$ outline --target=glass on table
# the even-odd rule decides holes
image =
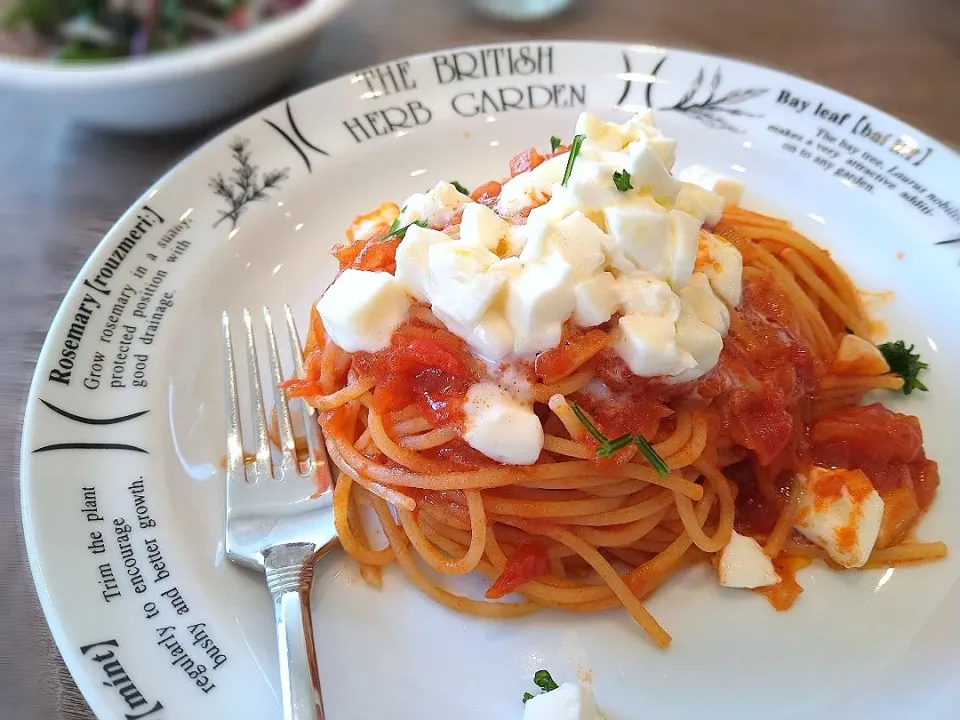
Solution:
[[[544,19],[560,13],[573,4],[574,0],[470,0],[470,5],[477,11],[492,18],[516,21],[532,21]]]

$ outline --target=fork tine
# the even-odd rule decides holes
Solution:
[[[283,458],[283,469],[298,472],[298,463],[291,419],[286,392],[282,386],[284,379],[271,315],[268,308],[264,306],[263,313],[267,331],[267,337],[272,381],[274,392],[274,406],[278,418],[280,447]],[[278,479],[285,479],[285,472]]]
[[[256,423],[256,446],[255,467],[258,481],[273,475],[272,461],[264,403],[262,391],[256,347],[252,324],[252,319],[248,309],[244,309],[244,320],[246,331],[248,364],[250,377],[251,399],[251,410]]]
[[[332,486],[332,479],[329,460],[317,420],[316,411],[301,397],[300,402],[305,431],[308,453],[307,473],[315,475],[319,488],[323,490]],[[290,306],[285,304],[284,309],[290,343],[293,353],[295,370],[297,378],[303,378],[305,374],[303,359],[303,348]]]
[[[222,344],[225,386],[225,404],[229,407],[228,418],[226,466],[228,501],[232,490],[246,482],[242,443],[242,432],[238,390],[229,316],[225,310],[222,315]]]

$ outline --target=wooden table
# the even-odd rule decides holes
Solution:
[[[955,146],[960,144],[960,5],[954,0],[796,0],[790,3],[759,3],[748,0],[583,0],[564,16],[531,25],[497,23],[477,18],[468,11],[465,0],[358,0],[334,23],[318,48],[316,59],[295,84],[301,87],[399,56],[462,44],[531,38],[593,38],[673,45],[739,57],[781,69],[833,87],[890,112]],[[17,460],[24,401],[40,345],[59,302],[83,262],[112,223],[154,179],[203,140],[228,125],[167,137],[116,137],[74,128],[32,106],[30,99],[0,89],[0,357],[0,566],[0,717],[21,720],[60,720],[92,717],[64,667],[43,620],[25,558],[19,517]]]

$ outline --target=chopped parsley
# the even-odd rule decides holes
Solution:
[[[629,172],[624,169],[620,171],[615,171],[612,176],[615,186],[619,191],[624,192],[633,189],[633,187],[630,181],[631,177]]]
[[[459,193],[469,196],[470,192],[465,186],[455,180],[450,183]]]
[[[382,242],[397,236],[401,240],[405,237],[406,232],[411,226],[416,225],[425,229],[428,225],[427,220],[417,220],[401,227],[399,223],[399,218],[397,218],[391,225],[387,234],[379,240]]]
[[[536,672],[534,676],[534,683],[544,692],[548,692],[557,689],[559,686],[553,679],[550,673],[546,670],[541,669]]]
[[[573,167],[577,157],[579,155],[582,144],[585,139],[585,134],[579,134],[574,136],[562,180],[561,185],[565,187],[572,173]]]
[[[891,372],[901,377],[905,381],[901,391],[906,395],[911,394],[913,390],[927,391],[928,389],[918,378],[920,371],[928,369],[929,365],[921,361],[919,353],[914,353],[914,345],[906,346],[904,341],[899,341],[884,343],[877,346],[891,368]]]
[[[667,477],[670,471],[665,462],[641,434],[626,434],[612,440],[606,437],[589,419],[577,403],[572,403],[571,408],[578,419],[599,444],[596,450],[596,457],[608,457],[621,449],[631,444],[635,445],[647,459],[658,474],[663,477]]]
[[[561,139],[557,136],[551,136],[550,141],[551,151],[555,153],[561,144]]]
[[[541,669],[534,674],[534,682],[540,689],[544,693],[556,690],[559,686],[553,679],[549,672]],[[531,692],[525,692],[522,698],[524,704],[535,697]]]

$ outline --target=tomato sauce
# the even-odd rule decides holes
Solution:
[[[537,376],[546,384],[556,383],[584,367],[586,363],[606,347],[613,337],[602,329],[580,329],[567,322],[564,327],[560,343],[557,347],[540,353],[535,360],[534,369]]]
[[[817,419],[810,429],[811,456],[816,464],[826,467],[863,470],[880,496],[886,498],[899,488],[905,488],[913,495],[921,513],[930,507],[939,484],[938,464],[927,459],[923,447],[922,433],[918,418],[894,412],[877,403],[866,406],[855,406],[841,409]]]
[[[478,381],[480,375],[478,363],[468,350],[463,340],[445,329],[432,326],[417,320],[409,320],[395,331],[387,349],[374,353],[355,353],[353,357],[354,369],[361,375],[375,377],[374,402],[378,412],[385,413],[401,409],[414,402],[426,417],[438,426],[462,425],[464,398],[470,386]]]
[[[777,612],[789,610],[803,591],[796,579],[797,571],[810,565],[812,561],[808,558],[785,556],[780,556],[774,560],[774,567],[781,580],[778,584],[753,589],[755,592],[766,597]]]

